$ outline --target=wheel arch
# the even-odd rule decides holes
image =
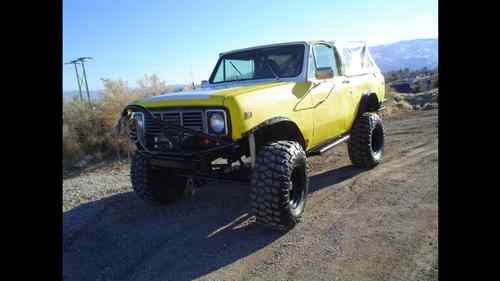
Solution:
[[[355,122],[356,122],[363,113],[368,112],[377,112],[381,107],[382,103],[380,102],[378,97],[376,93],[371,91],[366,91],[368,92],[363,93],[360,99],[360,101],[357,114],[356,113]]]
[[[307,144],[303,135],[300,129],[296,123],[292,120],[287,117],[277,116],[268,119],[262,122],[250,130],[243,135],[247,138],[250,134],[254,134],[255,138],[256,146],[257,150],[264,144],[271,141],[288,140],[297,141],[302,147],[305,151]]]

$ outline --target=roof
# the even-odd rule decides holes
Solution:
[[[221,56],[224,55],[237,52],[245,51],[249,51],[249,50],[262,48],[280,46],[293,45],[300,44],[309,45],[319,43],[334,43],[332,44],[339,43],[345,45],[363,45],[367,44],[363,41],[347,41],[325,40],[309,40],[307,41],[297,41],[287,42],[268,44],[249,47],[246,48],[236,49],[220,53]]]
[[[239,52],[244,51],[248,51],[254,49],[264,48],[269,47],[282,46],[291,45],[302,44],[306,45],[309,43],[306,41],[295,41],[293,42],[274,43],[272,44],[261,45],[250,47],[239,49],[232,50],[220,53],[220,55],[225,55],[231,53]]]

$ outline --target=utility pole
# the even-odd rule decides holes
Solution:
[[[83,101],[82,90],[81,92],[81,87],[80,83],[78,83],[78,87],[79,91],[80,101]],[[77,65],[75,62],[74,67],[75,65],[75,70],[77,81],[80,81]]]
[[[84,64],[84,62],[82,59],[81,66],[82,64],[83,74],[84,80],[87,94],[88,102],[89,102],[89,106],[91,105],[90,100],[90,98],[88,86],[86,75]]]
[[[195,85],[193,75],[192,68],[192,64],[190,64],[190,71],[191,85],[193,90],[195,89]]]
[[[90,97],[88,86],[84,64],[85,61],[93,59],[92,57],[82,57],[75,59],[65,64],[74,64],[75,68],[75,72],[76,74],[78,87],[79,91],[80,98],[83,102],[82,86],[84,83],[86,92],[89,105],[90,106],[91,106],[91,102]],[[83,72],[83,76],[84,77],[80,78],[77,65],[81,65]]]

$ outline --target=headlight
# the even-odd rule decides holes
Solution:
[[[212,131],[218,134],[225,132],[226,125],[225,123],[225,119],[223,113],[219,112],[211,112],[209,116],[209,121],[210,127]]]
[[[139,137],[143,137],[144,135],[145,127],[144,114],[141,112],[133,112],[132,114],[132,118],[134,123],[133,125],[135,126],[137,135]]]

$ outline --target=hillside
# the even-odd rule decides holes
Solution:
[[[372,56],[383,73],[384,72],[408,68],[412,70],[420,69],[424,67],[431,69],[437,67],[438,61],[438,39],[416,39],[414,40],[400,41],[394,43],[369,47]]]

